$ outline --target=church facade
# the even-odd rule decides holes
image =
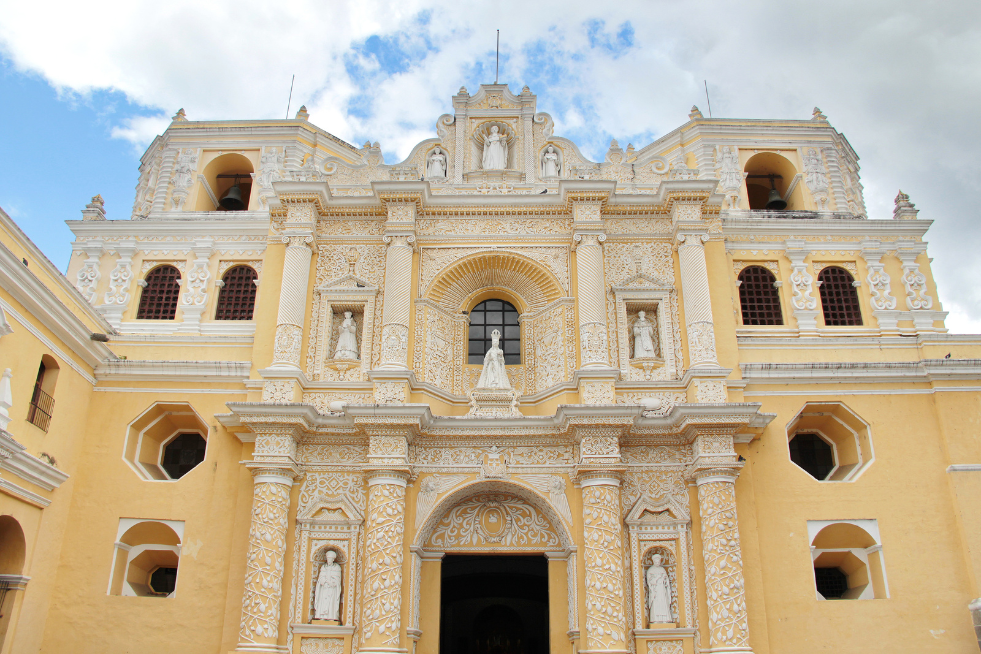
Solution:
[[[436,128],[401,164],[385,164],[378,143],[356,147],[311,124],[304,108],[291,120],[194,122],[181,111],[143,156],[130,219],[108,220],[98,195],[69,226],[76,237],[66,276],[51,264],[4,213],[0,217],[0,550],[0,641],[4,652],[258,652],[302,654],[652,654],[824,652],[977,652],[981,566],[981,336],[948,334],[926,251],[927,221],[901,191],[889,220],[866,216],[856,152],[818,109],[809,120],[712,120],[693,107],[689,122],[640,149],[612,142],[602,162],[591,162],[540,113],[532,91],[485,84],[473,95],[462,87]]]

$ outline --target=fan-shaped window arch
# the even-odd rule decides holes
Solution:
[[[257,274],[254,269],[247,265],[238,265],[229,269],[222,278],[223,285],[219,294],[215,318],[217,320],[252,320],[257,290],[256,282]]]
[[[137,313],[137,319],[147,319],[170,320],[175,318],[180,290],[180,272],[176,267],[168,265],[161,265],[151,270],[145,279],[145,283],[141,295]]]
[[[499,330],[501,334],[499,347],[504,351],[505,365],[521,364],[520,349],[520,328],[517,309],[509,302],[499,299],[488,299],[476,305],[469,313],[470,323],[468,354],[468,364],[482,364],[486,353],[491,348],[493,330]]]
[[[779,294],[775,286],[776,278],[769,270],[762,266],[748,266],[741,271],[738,278],[741,283],[739,287],[739,294],[743,325],[783,325]]]
[[[854,285],[854,279],[848,271],[838,266],[828,266],[821,271],[818,276],[820,294],[825,325],[830,326],[859,326],[863,324],[857,291]]]

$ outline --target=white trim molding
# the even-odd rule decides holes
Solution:
[[[45,490],[51,491],[59,487],[64,481],[68,479],[69,475],[42,460],[27,453],[26,447],[14,439],[10,433],[4,430],[0,430],[0,470],[7,471]]]

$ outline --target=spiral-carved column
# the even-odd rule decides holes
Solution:
[[[703,470],[695,474],[701,520],[702,547],[709,618],[710,646],[713,653],[739,653],[750,652],[747,609],[745,599],[745,589],[734,487],[737,471],[727,468]]]
[[[361,623],[361,640],[359,652],[390,652],[403,649],[403,632],[401,621],[403,587],[402,578],[406,472],[390,470],[376,470],[368,474],[368,489],[364,551],[364,578]]]
[[[589,233],[578,233],[574,235],[577,271],[577,302],[579,315],[582,367],[607,367],[609,363],[607,341],[606,306],[602,244],[606,239],[605,234]]]
[[[691,366],[717,366],[717,360],[711,303],[704,244],[708,239],[708,235],[704,233],[678,234],[678,249],[684,307],[688,337]]]
[[[627,652],[627,624],[624,603],[624,575],[622,533],[620,514],[620,480],[614,472],[593,472],[582,475],[585,581],[585,645],[580,652]]]
[[[312,255],[311,245],[313,238],[312,233],[289,233],[283,237],[283,242],[287,244],[279,303],[275,341],[273,366],[281,366],[299,368],[302,330]]]
[[[408,338],[411,304],[412,261],[414,236],[410,234],[385,235],[384,239],[388,246],[386,255],[381,360],[380,367],[403,369],[408,368]]]
[[[282,652],[278,644],[283,575],[285,567],[286,541],[291,488],[296,472],[289,468],[254,468],[253,472],[254,480],[254,491],[240,634],[237,651],[258,652]]]

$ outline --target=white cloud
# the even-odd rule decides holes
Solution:
[[[708,79],[714,116],[758,118],[807,118],[818,104],[862,156],[863,180],[872,217],[888,218],[897,188],[910,193],[923,218],[936,220],[929,235],[935,273],[948,309],[957,308],[956,323],[981,332],[981,260],[977,256],[981,227],[974,199],[981,189],[977,163],[981,134],[975,114],[981,101],[981,5],[974,0],[928,3],[912,0],[828,1],[820,5],[755,1],[738,3],[628,0],[612,3],[502,0],[467,4],[440,0],[269,3],[256,0],[204,3],[191,0],[107,2],[95,9],[81,2],[58,6],[0,0],[0,49],[20,70],[38,73],[55,86],[78,93],[109,88],[168,116],[183,106],[192,120],[283,117],[291,74],[297,73],[292,109],[306,103],[314,123],[351,142],[380,141],[385,152],[404,157],[418,140],[435,135],[435,119],[451,109],[449,97],[463,84],[493,81],[494,29],[502,28],[502,78],[516,90],[528,83],[539,96],[539,107],[554,114],[558,134],[574,138],[589,157],[602,158],[611,136],[639,147],[686,121],[692,103],[706,111],[702,81]],[[374,35],[399,46],[408,59],[396,67],[357,48]],[[143,144],[161,124],[151,117],[121,121],[112,134]],[[632,46],[617,48],[617,33],[627,21],[633,29]],[[600,47],[590,47],[590,32],[601,34]]]
[[[124,119],[121,125],[112,126],[111,137],[129,141],[142,153],[155,137],[163,133],[170,123],[172,119],[164,114],[152,116],[137,116]]]

